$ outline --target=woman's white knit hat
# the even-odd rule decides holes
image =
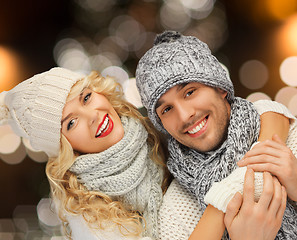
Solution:
[[[72,87],[79,79],[83,78],[83,76],[79,74],[63,68],[53,68],[48,71],[34,76],[22,82],[9,91],[0,93],[0,125],[9,124],[17,135],[24,137],[29,139],[32,146],[35,150],[43,151],[50,157],[54,157],[58,156],[60,145],[60,139],[62,112],[66,102],[67,97]]]

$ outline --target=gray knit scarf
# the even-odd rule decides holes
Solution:
[[[204,153],[198,152],[179,143],[174,138],[170,137],[168,146],[170,155],[168,162],[168,168],[175,178],[188,190],[196,196],[200,205],[204,211],[206,207],[204,197],[210,188],[213,182],[218,182],[226,177],[237,167],[236,162],[240,160],[258,138],[260,126],[260,119],[256,110],[251,103],[243,99],[236,97],[231,105],[231,113],[227,138],[223,144],[216,150]],[[297,239],[297,214],[292,205],[287,202],[287,207],[284,215],[282,227],[278,233],[277,239]]]
[[[145,128],[139,121],[132,118],[122,117],[121,118],[125,133],[123,138],[117,143],[106,150],[100,153],[83,155],[78,157],[70,169],[73,172],[78,176],[78,180],[89,190],[93,190],[102,192],[132,208],[142,213],[146,221],[146,230],[145,235],[157,238],[158,236],[157,220],[158,212],[162,199],[162,195],[161,184],[163,176],[162,172],[158,166],[151,160],[149,154],[150,148],[147,143],[148,134]]]

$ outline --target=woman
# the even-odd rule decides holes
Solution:
[[[9,123],[18,135],[29,138],[31,144],[35,149],[44,151],[50,157],[45,171],[50,183],[52,197],[69,238],[78,239],[139,239],[143,237],[150,239],[170,238],[161,234],[167,229],[162,228],[162,221],[166,222],[165,226],[172,225],[174,239],[187,239],[193,230],[201,215],[195,200],[174,181],[170,184],[170,190],[163,196],[170,179],[165,168],[165,155],[162,149],[158,134],[145,118],[141,116],[135,108],[123,99],[123,94],[120,86],[109,78],[103,78],[94,72],[85,77],[65,69],[59,68],[54,68],[49,71],[35,76],[21,83],[9,92],[1,94],[1,111],[0,124]],[[196,208],[188,211],[196,214],[189,220],[183,219],[187,226],[181,231],[175,231],[178,221],[166,218],[168,211],[164,211],[164,207],[170,210],[170,206],[174,201],[185,198],[184,207],[188,202]],[[280,201],[279,213],[283,211],[284,201]],[[175,200],[171,199],[172,193],[176,196]],[[277,226],[270,228],[277,232]],[[203,231],[203,228],[197,228],[196,231]],[[278,197],[285,199],[284,194]],[[216,232],[212,231],[210,235]]]

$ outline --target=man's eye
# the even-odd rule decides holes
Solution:
[[[73,119],[69,121],[67,125],[67,130],[70,130],[73,126],[75,122],[75,120]]]
[[[91,96],[92,93],[88,93],[88,95],[87,93],[83,100],[85,104],[87,101],[88,101]]]
[[[168,112],[169,110],[170,112],[171,107],[166,107],[162,112],[162,114],[164,114]]]
[[[186,97],[187,97],[193,94],[194,90],[191,90],[186,93]]]

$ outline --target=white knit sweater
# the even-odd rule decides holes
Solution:
[[[163,198],[163,201],[159,213],[159,236],[160,240],[184,240],[188,239],[202,215],[202,211],[201,211],[197,201],[194,196],[181,187],[177,181],[173,180]],[[126,240],[151,240],[151,238],[145,237],[146,238],[140,237],[136,238],[122,236],[115,226],[107,230],[95,230],[90,229],[82,217],[77,217],[69,216],[68,219],[70,228],[72,229],[72,238],[75,240]],[[209,198],[209,203],[220,209],[225,209],[229,201],[237,191],[243,190],[243,181],[238,181],[244,178],[245,171],[242,169],[236,170],[230,176],[213,186],[210,190],[211,193],[207,194]],[[282,105],[274,102],[262,100],[255,103],[256,108],[260,114],[270,111],[280,113],[291,119],[290,135],[288,139],[288,144],[292,142],[297,143],[297,130],[294,116]],[[259,180],[256,180],[256,186],[257,186],[261,186],[262,179],[260,175]],[[297,153],[297,144],[295,144],[295,148],[291,148],[294,153]],[[260,189],[256,187],[256,191]],[[224,193],[228,191],[228,195]],[[217,191],[219,190],[223,189],[223,191]],[[221,196],[217,196],[221,193]]]

